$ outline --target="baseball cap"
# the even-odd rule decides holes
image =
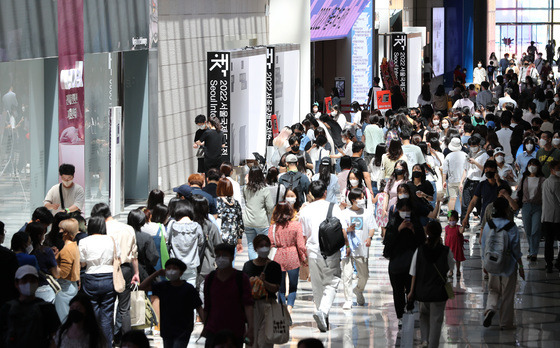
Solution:
[[[183,184],[183,185],[173,188],[173,191],[184,197],[186,197],[190,196],[192,192],[192,188],[187,184]]]
[[[320,164],[323,165],[330,165],[331,163],[331,161],[329,157],[323,157],[321,160]]]
[[[297,163],[298,161],[297,156],[293,154],[290,154],[286,156],[286,163]]]
[[[38,278],[38,274],[37,270],[34,266],[28,265],[23,265],[17,269],[15,276],[15,279],[19,280],[23,278],[27,275],[32,275]]]

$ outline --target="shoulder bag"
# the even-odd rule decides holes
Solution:
[[[52,275],[39,271],[40,275],[45,278],[48,284],[54,292],[56,294],[58,294],[61,290],[61,286],[58,282]]]
[[[452,284],[445,279],[439,271],[435,263],[433,265],[437,272],[439,276],[442,280],[444,283],[446,294],[447,292],[448,299],[454,299],[455,297]]]
[[[122,273],[121,266],[121,262],[120,257],[117,257],[116,246],[115,240],[111,237],[111,238],[113,242],[114,249],[113,254],[113,280],[114,290],[118,293],[122,293],[125,289],[125,282],[124,277]]]
[[[275,247],[271,247],[270,250],[269,255],[269,259],[274,261],[274,259],[278,249],[276,248],[278,247],[276,242],[275,235],[276,228],[276,224],[273,224],[273,228],[272,241],[274,243]]]

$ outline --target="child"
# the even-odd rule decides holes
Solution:
[[[170,258],[165,265],[165,269],[161,269],[157,271],[144,280],[140,286],[140,290],[149,291],[151,288],[153,296],[159,297],[160,303],[161,336],[163,340],[164,347],[187,346],[194,326],[194,318],[193,311],[195,308],[203,321],[204,315],[202,307],[202,302],[196,289],[190,284],[180,278],[185,271],[187,267],[181,260],[174,258]],[[152,283],[158,276],[165,276],[170,280],[157,283],[152,285]]]
[[[448,214],[448,218],[449,224],[445,228],[445,245],[449,247],[453,254],[455,261],[456,261],[457,275],[458,279],[461,276],[460,267],[461,262],[466,260],[464,255],[463,248],[464,241],[463,234],[463,228],[457,225],[459,218],[458,212],[454,210],[450,210]],[[450,277],[453,277],[453,272],[451,269]]]

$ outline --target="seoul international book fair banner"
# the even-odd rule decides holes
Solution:
[[[225,145],[222,149],[222,160],[230,162],[231,158],[230,150],[231,146],[230,132],[231,88],[231,52],[207,52],[207,114],[209,118],[216,117],[219,119],[222,129]]]
[[[59,164],[66,163],[73,164],[76,168],[74,181],[83,187],[85,183],[85,135],[84,130],[85,126],[84,107],[84,33],[83,0],[58,0],[57,6],[58,28],[58,60],[59,82],[58,86],[59,144]]]

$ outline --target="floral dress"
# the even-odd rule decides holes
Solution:
[[[221,227],[221,235],[223,242],[232,245],[236,245],[238,239],[241,239],[244,232],[244,225],[242,215],[242,210],[239,202],[231,197],[219,197],[217,200],[217,205],[218,217],[221,221],[220,225]]]

